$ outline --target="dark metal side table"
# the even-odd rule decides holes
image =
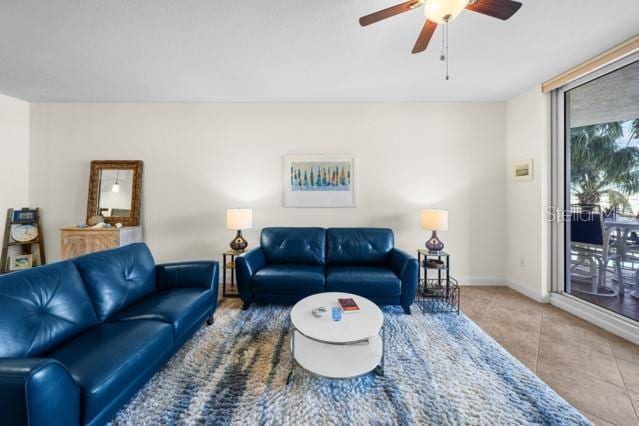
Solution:
[[[235,258],[244,253],[244,251],[227,250],[221,255],[223,256],[222,273],[223,297],[239,297],[239,291],[236,284],[235,273]]]
[[[433,252],[423,249],[418,249],[418,256],[419,267],[418,274],[418,287],[416,295],[415,302],[423,313],[455,312],[459,315],[460,307],[460,288],[458,282],[450,273],[450,254],[442,251],[438,252]]]

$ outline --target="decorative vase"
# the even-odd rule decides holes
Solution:
[[[241,230],[237,230],[237,233],[234,239],[230,242],[230,246],[233,251],[237,251],[239,252],[243,251],[247,248],[248,244],[248,242],[243,238]]]
[[[441,241],[437,236],[437,232],[436,231],[432,231],[432,233],[431,237],[427,240],[425,245],[427,249],[431,252],[439,252],[443,250],[444,246],[444,245]]]

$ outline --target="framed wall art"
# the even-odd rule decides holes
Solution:
[[[533,159],[528,159],[524,160],[514,161],[512,165],[512,177],[514,181],[521,181],[532,180],[534,176],[533,171]]]
[[[33,264],[32,255],[30,254],[22,254],[18,255],[10,256],[9,260],[9,264],[8,271],[14,271],[31,268]]]
[[[355,158],[351,156],[329,155],[291,155],[284,157],[284,207],[293,207],[349,208],[356,207],[356,185]]]

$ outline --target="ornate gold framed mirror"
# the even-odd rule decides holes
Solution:
[[[91,161],[90,177],[87,210],[87,220],[94,216],[103,216],[106,223],[112,224],[121,223],[126,226],[135,226],[139,224],[141,197],[143,162],[127,160],[118,161],[114,160]]]

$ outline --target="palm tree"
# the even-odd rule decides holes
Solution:
[[[624,137],[623,122],[604,123],[574,128],[571,129],[571,186],[573,195],[577,197],[580,204],[600,204],[602,196],[606,195],[611,207],[620,208],[624,210],[631,209],[628,197],[633,194],[639,192],[639,147],[629,145],[631,141],[639,137],[639,119],[635,119],[632,123],[632,127],[625,144],[619,142]]]

